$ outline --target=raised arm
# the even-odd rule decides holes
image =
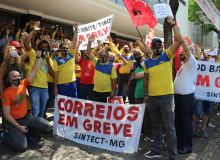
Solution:
[[[6,34],[6,40],[5,38],[6,42],[5,48],[7,48],[9,45],[9,37],[8,36],[10,32],[10,31],[7,27]]]
[[[171,53],[175,55],[183,40],[183,39],[180,32],[177,28],[176,25],[173,26],[174,36],[176,41],[171,45],[170,49]],[[167,16],[167,20],[169,24],[170,22],[170,26],[171,25],[175,24],[174,20],[173,20],[172,16]]]
[[[127,65],[128,63],[124,57],[119,53],[117,53],[116,56],[122,59],[123,63],[122,62],[121,67]]]
[[[30,73],[27,78],[29,82],[32,82],[34,78],[38,71],[40,58],[41,58],[41,53],[43,52],[39,51],[36,51],[36,60],[31,72]]]
[[[112,41],[110,34],[108,37],[107,37],[109,41],[109,45],[112,53],[116,54],[120,52],[119,51],[118,49]]]
[[[199,49],[198,45],[194,45],[195,53],[196,57],[197,55],[197,60],[201,60]]]
[[[201,53],[202,53],[204,57],[204,61],[208,60],[207,59],[207,55],[205,53],[203,46],[204,45],[200,43],[200,45]]]
[[[189,48],[187,46],[186,42],[183,40],[181,44],[181,46],[185,54],[186,60],[188,62],[190,58],[191,54]]]
[[[90,35],[88,39],[87,52],[88,56],[90,60],[92,60],[94,56],[91,52],[91,44],[95,39],[95,35],[91,35],[91,37]]]
[[[27,27],[30,23],[31,22],[26,22],[26,23],[24,31],[26,31]]]
[[[76,47],[76,43],[78,36],[78,24],[74,23],[73,26],[75,28],[75,32],[73,37],[72,42],[71,48],[75,48]]]
[[[39,27],[40,23],[38,20],[35,24],[34,28],[33,29],[26,38],[24,44],[24,45],[26,49],[26,51],[30,51],[31,49],[31,43],[30,45],[31,40],[34,35],[35,31],[41,30],[40,29]]]
[[[78,63],[80,61],[80,57],[78,55],[79,48],[82,43],[82,41],[78,41],[76,48],[76,51],[75,58]]]

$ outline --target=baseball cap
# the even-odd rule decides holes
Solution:
[[[157,41],[160,41],[162,44],[162,40],[159,38],[154,38],[151,43],[151,45]]]
[[[51,48],[51,52],[58,51],[58,49],[57,48],[53,48],[52,50]]]
[[[19,48],[21,47],[19,43],[20,42],[14,41],[13,41],[9,44],[14,46],[16,47]]]

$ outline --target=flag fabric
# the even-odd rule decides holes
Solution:
[[[181,66],[181,62],[179,56],[180,53],[181,55],[181,47],[179,47],[176,54],[174,58],[174,65],[176,69],[176,74],[177,74]],[[175,20],[176,26],[179,26],[177,24],[176,17]],[[176,41],[174,37],[174,43]]]
[[[141,0],[123,0],[124,3],[129,13],[133,23],[136,26],[142,26],[147,24],[148,25],[152,28],[154,28],[157,24],[157,20],[150,6],[145,2]]]

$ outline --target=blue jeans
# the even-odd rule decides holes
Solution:
[[[75,80],[77,91],[77,97],[80,97],[79,84],[80,86],[80,77],[76,77],[76,82]]]
[[[58,89],[58,94],[74,98],[77,98],[77,90],[76,83],[74,82],[70,82],[72,83],[59,84],[57,85]]]
[[[196,103],[196,104],[194,112],[195,115],[203,115],[203,113],[206,113],[208,115],[212,115],[215,105],[215,102],[208,101],[202,100],[198,100],[197,98]]]
[[[53,94],[54,96],[53,92],[54,88],[54,84],[52,82],[48,82],[48,92],[49,98],[48,98],[45,110],[45,114],[47,111],[47,109],[50,103],[53,99]]]
[[[162,122],[164,122],[164,125],[166,129],[167,137],[167,145],[168,151],[170,158],[176,158],[177,156],[177,142],[175,129],[174,124],[174,98],[172,94],[171,95],[155,96],[149,96],[148,101],[148,105],[151,116],[152,126],[153,124],[153,129],[154,147],[154,151],[159,152],[157,153],[162,153]]]
[[[93,87],[94,89],[94,84],[84,84],[80,83],[79,87],[80,99],[86,99],[88,96],[88,100],[92,100],[93,102],[94,98],[94,94]]]
[[[48,88],[41,88],[30,86],[29,85],[28,89],[30,100],[32,107],[32,114],[33,116],[42,117],[44,116],[44,113],[46,106],[47,101],[49,97],[48,94]]]
[[[180,149],[188,150],[192,150],[193,146],[193,123],[192,125],[193,110],[195,102],[194,93],[186,95],[184,95],[174,94],[175,102],[175,124],[177,139],[177,148]]]

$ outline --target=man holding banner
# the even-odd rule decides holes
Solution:
[[[78,35],[78,26],[77,24],[73,24],[74,29],[75,27],[75,32],[73,36],[71,48],[68,51],[68,46],[66,43],[60,44],[61,56],[62,57],[56,57],[53,61],[53,65],[55,73],[54,76],[54,94],[57,95],[57,93],[61,95],[69,96],[70,97],[77,98],[77,90],[75,80],[76,82],[75,69],[75,52],[76,42]]]
[[[108,63],[109,56],[109,52],[105,50],[103,50],[99,51],[98,58],[98,60],[91,52],[91,43],[95,40],[95,36],[93,35],[91,35],[88,40],[87,52],[90,60],[91,60],[93,64],[95,69],[94,86],[94,100],[100,102],[107,102],[107,97],[113,98],[115,96],[115,92],[117,79],[117,74],[115,68],[112,64]],[[111,78],[113,82],[112,85],[112,89],[111,86]]]
[[[174,92],[172,76],[172,63],[176,53],[182,42],[183,41],[181,35],[176,26],[173,20],[172,16],[167,16],[167,20],[173,28],[174,34],[176,40],[166,51],[162,51],[162,41],[157,38],[152,40],[151,46],[154,53],[152,56],[145,61],[144,70],[144,92],[145,96],[144,101],[148,106],[150,111],[153,128],[154,150],[150,151],[145,154],[145,157],[149,158],[160,157],[162,156],[161,151],[162,153],[162,121],[163,121],[166,129],[167,135],[167,142],[168,152],[171,159],[176,159],[177,155],[177,145],[176,134],[174,124],[174,95],[173,97]],[[148,95],[148,89],[149,91],[149,98]]]

